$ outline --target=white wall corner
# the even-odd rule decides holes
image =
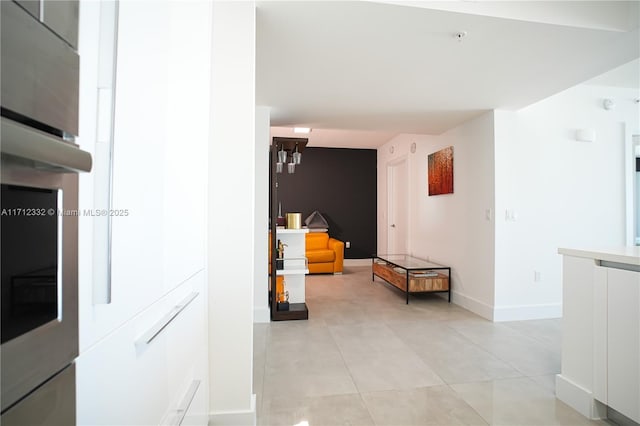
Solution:
[[[254,289],[253,294],[254,314],[253,323],[259,323],[270,322],[270,317],[268,294],[269,283],[268,274],[268,247],[269,187],[269,157],[270,135],[270,108],[265,106],[255,106],[255,174],[254,241]]]
[[[493,321],[494,310],[493,307],[481,301],[458,292],[452,290],[452,302],[482,317],[490,321]]]
[[[256,395],[252,393],[250,410],[245,411],[213,412],[209,414],[209,426],[251,426],[256,425],[257,421],[256,412]]]

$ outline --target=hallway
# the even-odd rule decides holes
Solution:
[[[447,425],[451,424],[556,425],[607,424],[603,422],[592,422],[554,398],[554,377],[560,370],[561,324],[560,319],[498,323],[492,323],[433,294],[412,296],[409,305],[404,304],[404,294],[377,278],[372,284],[370,267],[346,267],[344,275],[308,275],[306,285],[309,320],[254,325],[254,392],[257,398],[258,425],[297,425],[304,421],[311,425]]]

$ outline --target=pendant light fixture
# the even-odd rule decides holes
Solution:
[[[295,174],[296,165],[301,165],[302,153],[308,142],[308,138],[273,137],[273,147],[276,151],[276,156],[275,160],[276,164],[276,173],[280,174],[283,173],[286,165],[287,174]]]
[[[295,149],[293,153],[292,154],[292,159],[294,163],[298,165],[301,164],[301,154],[298,149],[298,144],[296,141]]]
[[[281,144],[280,149],[277,153],[277,157],[276,170],[277,173],[282,173],[283,171],[283,164],[286,163],[287,157],[287,153],[284,149],[284,148],[283,144],[282,146]]]
[[[290,162],[287,164],[288,168],[288,172],[289,174],[293,174],[295,171],[295,164],[296,166],[294,159],[292,155],[291,162]]]

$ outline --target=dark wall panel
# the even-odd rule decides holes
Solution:
[[[365,149],[309,148],[304,149],[301,165],[297,166],[294,174],[287,174],[285,165],[284,173],[277,174],[278,184],[278,199],[282,206],[283,216],[288,212],[301,212],[303,220],[316,209],[329,221],[329,235],[342,241],[351,241],[351,249],[345,249],[345,258],[366,258],[375,253],[377,241],[376,213],[377,203],[377,150]]]

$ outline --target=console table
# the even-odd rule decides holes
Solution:
[[[451,300],[451,269],[450,267],[427,261],[403,254],[381,254],[372,256],[372,281],[374,281],[376,275],[406,293],[406,304],[409,304],[409,293],[415,293],[440,292],[447,292],[449,304]]]

